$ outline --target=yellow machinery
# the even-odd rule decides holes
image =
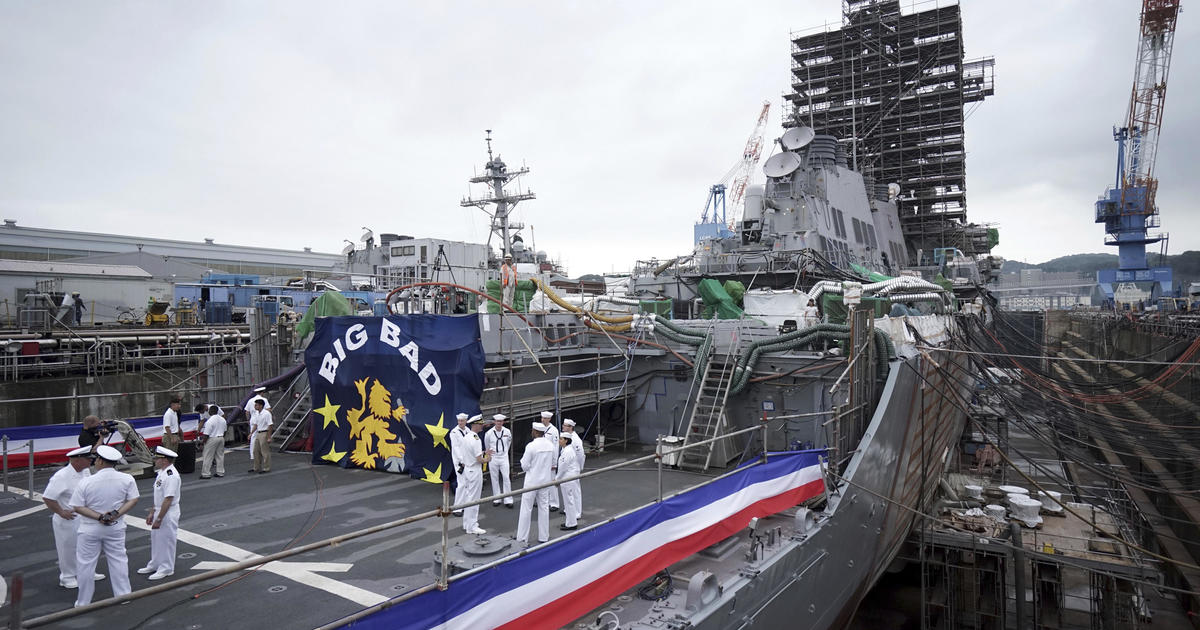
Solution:
[[[169,322],[169,317],[166,313],[170,306],[169,302],[163,301],[158,301],[151,297],[147,305],[145,320],[145,326],[166,326]]]
[[[197,304],[186,298],[181,298],[177,303],[175,309],[175,321],[177,326],[195,326],[197,319]]]

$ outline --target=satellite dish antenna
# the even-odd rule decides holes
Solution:
[[[806,146],[812,141],[815,136],[815,132],[812,128],[805,126],[789,128],[781,138],[781,144],[785,151],[795,151]]]
[[[790,152],[782,152],[771,157],[764,163],[763,170],[764,174],[770,177],[784,177],[790,174],[796,170],[801,166],[802,162],[800,158],[796,153]]]
[[[360,238],[360,242],[366,242],[370,239],[373,239],[373,231],[367,228],[362,229],[366,230]]]
[[[889,200],[895,199],[900,195],[901,189],[898,183],[889,183],[887,188]]]
[[[344,255],[348,255],[354,252],[356,246],[352,243],[348,243],[343,249],[341,253]]]

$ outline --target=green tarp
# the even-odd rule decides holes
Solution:
[[[729,280],[724,283],[723,288],[733,301],[736,306],[743,307],[743,300],[746,289],[744,285],[740,282],[735,280]]]
[[[639,300],[639,311],[644,314],[654,314],[659,317],[670,319],[672,315],[673,307],[673,302],[670,298],[659,300]]]
[[[302,340],[315,330],[315,318],[320,317],[350,315],[354,314],[354,309],[350,302],[341,294],[336,291],[326,291],[312,302],[296,327],[297,340]]]
[[[854,271],[867,278],[872,282],[878,282],[891,279],[891,276],[876,272],[856,263],[851,263],[851,267]]]
[[[508,305],[518,311],[527,312],[529,303],[532,298],[537,291],[537,285],[531,280],[519,280],[516,285],[513,300],[514,304]],[[493,279],[486,282],[486,293],[497,301],[502,300],[502,290],[500,281]],[[487,307],[487,313],[500,314],[501,307],[497,302],[489,301]]]
[[[838,324],[846,324],[848,315],[848,309],[844,303],[842,294],[824,293],[821,296],[821,311],[827,323]],[[890,312],[891,302],[885,299],[866,297],[862,297],[860,308],[865,307],[873,308],[875,317],[884,317]]]
[[[715,315],[718,319],[740,319],[743,314],[742,309],[737,306],[718,280],[709,278],[701,281],[699,285],[698,290],[704,302],[703,318],[708,319]]]

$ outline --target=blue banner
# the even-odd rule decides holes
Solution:
[[[318,317],[314,337],[304,354],[313,405],[313,462],[409,474],[414,478],[437,483],[453,478],[448,431],[456,425],[456,413],[478,414],[483,382],[484,354],[480,341],[477,316],[406,315],[381,317]]]

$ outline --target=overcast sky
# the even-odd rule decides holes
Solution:
[[[788,91],[790,32],[839,21],[839,0],[732,2],[187,2],[68,2],[0,0],[0,216],[31,226],[337,252],[364,227],[415,236],[486,242],[487,216],[458,202],[470,192],[467,180],[486,160],[484,129],[493,129],[494,147],[510,165],[532,169],[522,184],[538,196],[517,209],[538,247],[564,262],[571,274],[628,270],[635,260],[686,254],[709,188],[738,160],[764,99],[772,103],[767,143],[781,134],[782,95]],[[964,2],[966,56],[995,56],[996,92],[968,118],[968,218],[999,225],[1001,256],[1035,263],[1070,253],[1107,251],[1092,205],[1113,178],[1116,154],[1110,128],[1124,117],[1133,76],[1140,2],[1110,0]],[[1200,16],[1185,10],[1180,17],[1157,166],[1162,229],[1171,233],[1170,253],[1200,248],[1200,182],[1195,166],[1200,138]]]

